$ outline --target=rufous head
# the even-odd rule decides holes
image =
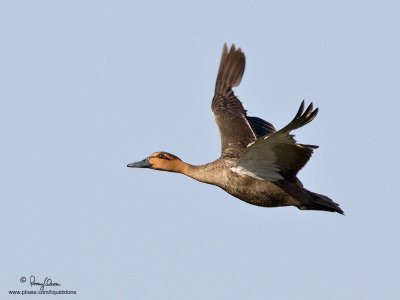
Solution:
[[[132,163],[127,165],[127,167],[140,168],[150,168],[152,169],[173,172],[182,172],[183,163],[181,159],[174,155],[167,152],[162,151],[160,152],[156,152],[152,154],[148,157],[138,162]]]

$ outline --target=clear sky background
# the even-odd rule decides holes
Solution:
[[[38,289],[20,282],[20,277],[33,275],[40,281],[49,276],[64,289],[78,291],[76,296],[56,296],[71,299],[398,299],[400,294],[399,198],[397,194],[399,161],[400,41],[400,5],[395,1],[229,1],[4,1],[0,2],[0,200],[1,206],[0,299],[15,299],[21,296],[8,296],[8,290]],[[310,190],[327,195],[340,204],[347,216],[324,212],[300,211],[295,208],[261,208],[247,204],[210,185],[202,184],[178,174],[126,168],[126,164],[142,159],[154,151],[166,150],[193,164],[201,164],[217,159],[220,149],[219,135],[210,107],[223,42],[234,43],[242,48],[247,58],[247,67],[241,86],[235,90],[251,115],[265,118],[280,128],[293,118],[303,98],[321,108],[318,117],[310,124],[294,133],[299,141],[321,146],[298,176]]]

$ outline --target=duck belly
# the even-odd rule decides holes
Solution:
[[[250,204],[266,207],[273,207],[288,206],[292,205],[297,206],[299,205],[299,201],[292,197],[293,191],[290,193],[284,189],[283,184],[278,182],[270,182],[249,177],[238,177],[234,176],[226,186],[220,187],[233,196]],[[298,194],[303,194],[301,187],[291,187],[291,189],[296,189]]]

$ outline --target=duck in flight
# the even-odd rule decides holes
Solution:
[[[272,124],[260,118],[248,116],[240,100],[235,95],[232,89],[240,84],[245,68],[245,56],[241,49],[232,45],[229,50],[225,43],[216,81],[215,92],[211,106],[220,132],[221,142],[221,156],[213,162],[198,166],[190,165],[174,155],[163,151],[154,153],[141,161],[129,164],[128,167],[137,168],[143,168],[180,173],[202,182],[218,186],[228,193],[250,204],[266,207],[294,206],[301,210],[316,210],[343,213],[339,205],[326,196],[312,192],[306,189],[297,177],[297,173],[309,160],[313,152],[319,146],[297,143],[291,132],[311,122],[317,116],[318,108],[314,110],[312,102],[305,110],[304,100],[292,121],[280,130],[276,130]]]

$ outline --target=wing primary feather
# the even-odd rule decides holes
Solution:
[[[293,121],[299,118],[302,114],[304,110],[305,101],[303,99],[301,103],[301,104],[298,110],[298,111],[293,119]]]
[[[214,114],[216,122],[220,130],[221,142],[221,157],[240,157],[247,145],[255,140],[256,136],[251,126],[246,118],[247,113],[239,99],[234,95],[233,88],[239,85],[243,76],[245,68],[245,54],[233,44],[230,48],[224,43],[220,65],[217,76],[215,88],[215,93],[211,104],[211,108]]]
[[[318,109],[317,107],[314,111],[313,109],[313,105],[311,102],[310,104],[304,112],[304,100],[303,100],[298,111],[296,115],[290,123],[279,131],[279,132],[283,133],[284,132],[289,132],[293,130],[297,129],[307,124],[313,120],[316,116],[318,113]]]

